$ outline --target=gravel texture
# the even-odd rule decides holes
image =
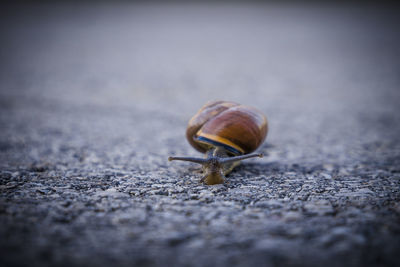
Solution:
[[[400,54],[399,15],[396,8],[370,6],[290,4],[150,4],[71,4],[7,6],[0,11],[0,126],[0,266],[11,266],[174,266],[400,266],[400,123],[399,62]],[[169,155],[200,156],[189,145],[184,137],[187,121],[205,102],[216,99],[230,100],[257,107],[268,116],[270,129],[266,142],[259,149],[266,157],[246,161],[231,174],[225,185],[207,186],[199,183],[201,173],[195,164],[166,161]]]

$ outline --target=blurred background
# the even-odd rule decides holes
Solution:
[[[399,85],[399,55],[398,10],[395,6],[353,2],[349,3],[287,2],[206,2],[185,2],[151,3],[122,1],[114,3],[106,1],[62,2],[51,3],[46,1],[37,3],[9,4],[1,9],[0,94],[4,117],[7,112],[30,108],[26,106],[44,107],[46,116],[53,115],[51,119],[60,120],[81,108],[76,121],[81,121],[100,109],[110,116],[118,116],[117,110],[139,115],[132,123],[139,120],[153,126],[157,124],[154,112],[180,120],[179,129],[172,129],[183,136],[186,121],[207,101],[220,99],[234,101],[257,107],[267,114],[271,125],[268,140],[278,144],[283,131],[295,132],[302,127],[305,138],[327,126],[313,125],[321,118],[330,127],[339,122],[344,130],[369,118],[376,133],[398,121]],[[364,133],[367,124],[360,132],[348,131],[347,135]],[[53,110],[61,110],[56,116]]]
[[[14,99],[32,97],[31,102],[37,99],[59,101],[74,105],[82,103],[155,109],[168,102],[165,112],[172,113],[187,111],[192,113],[203,103],[211,99],[227,99],[262,106],[299,110],[318,108],[329,109],[342,107],[361,108],[391,105],[397,103],[399,95],[397,91],[398,81],[398,13],[396,8],[358,3],[330,3],[322,4],[314,2],[262,3],[257,2],[243,3],[239,2],[193,3],[174,2],[163,4],[159,3],[90,1],[80,2],[52,2],[6,5],[1,10],[1,86],[2,98],[7,97]],[[187,99],[196,99],[196,106]]]

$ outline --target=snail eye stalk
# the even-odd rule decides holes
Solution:
[[[247,154],[249,155],[245,155],[230,157],[224,157],[212,156],[205,159],[204,158],[188,157],[173,157],[171,156],[167,159],[170,161],[177,160],[182,161],[186,161],[196,163],[203,165],[208,165],[213,163],[217,163],[221,165],[239,161],[250,158],[258,157],[262,158],[264,154]]]
[[[203,164],[207,162],[207,159],[191,157],[171,157],[171,156],[167,159],[170,161],[177,160],[181,161],[185,161],[201,164]]]

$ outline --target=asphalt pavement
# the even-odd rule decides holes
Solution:
[[[354,4],[270,3],[147,4],[136,2],[100,3],[82,2],[6,5],[0,12],[0,266],[390,266],[399,266],[400,236],[400,56],[399,11],[395,7]],[[265,113],[270,124],[266,141],[258,150],[265,157],[245,161],[229,175],[226,184],[209,186],[200,183],[201,174],[197,165],[185,162],[168,162],[168,156],[201,156],[184,139],[187,122],[203,104],[212,100],[228,100],[255,107]]]

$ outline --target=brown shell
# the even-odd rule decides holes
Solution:
[[[254,108],[238,104],[238,103],[223,101],[210,102],[203,106],[193,118],[189,121],[186,133],[186,136],[190,144],[197,150],[201,152],[207,151],[213,145],[203,140],[198,140],[198,138],[206,138],[211,141],[221,143],[225,146],[232,147],[241,153],[237,154],[247,154],[252,152],[258,148],[265,140],[268,130],[267,118],[261,112]]]

